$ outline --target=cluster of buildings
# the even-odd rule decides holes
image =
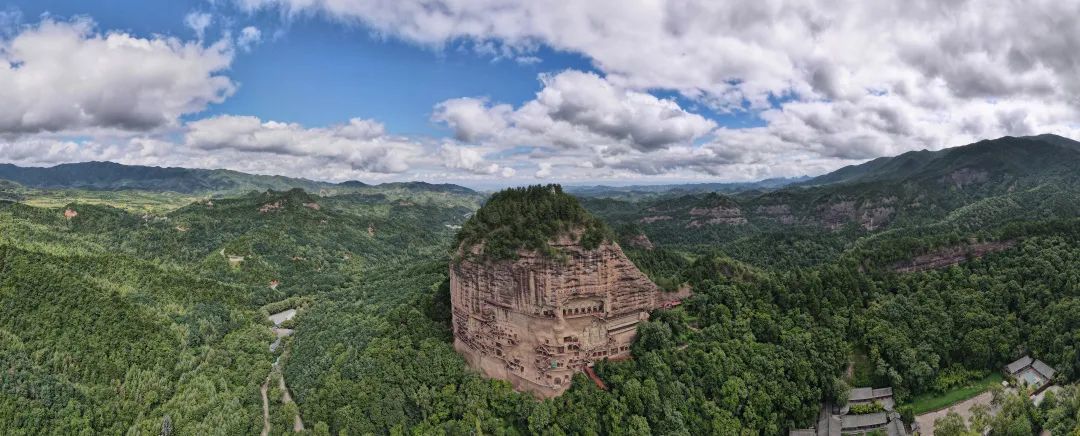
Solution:
[[[847,405],[839,408],[827,402],[822,406],[817,423],[813,428],[792,430],[789,436],[835,436],[874,433],[892,436],[905,436],[909,434],[898,413],[894,410],[896,405],[891,388],[879,388],[862,387],[853,389],[850,393]],[[1056,371],[1043,361],[1025,356],[1003,367],[1003,372],[1017,384],[1029,388],[1032,396],[1038,404],[1043,392],[1053,389],[1053,381]],[[868,408],[864,406],[877,404],[876,412],[856,414],[851,411],[865,412]]]
[[[1032,390],[1033,395],[1042,391],[1050,386],[1056,371],[1051,367],[1042,361],[1027,355],[1007,365],[1004,369],[1006,374],[1015,379],[1018,383],[1028,387]]]
[[[850,394],[847,405],[838,407],[830,403],[823,403],[816,426],[808,429],[791,430],[789,436],[837,436],[853,434],[862,434],[874,432],[883,433],[889,436],[905,436],[909,435],[900,417],[899,413],[895,411],[895,403],[891,388],[858,387],[853,389]],[[858,411],[859,406],[871,406],[876,404],[880,406],[880,411],[860,414],[852,413],[853,409]]]

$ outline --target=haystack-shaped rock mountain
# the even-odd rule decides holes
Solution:
[[[459,235],[458,253],[450,269],[455,347],[472,366],[488,376],[510,381],[516,389],[547,397],[559,395],[569,387],[573,374],[603,358],[627,358],[639,322],[648,319],[649,312],[660,304],[661,294],[656,285],[640,272],[610,237],[610,231],[556,184],[506,190],[494,195],[463,227]]]

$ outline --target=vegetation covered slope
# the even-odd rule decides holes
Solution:
[[[593,249],[612,236],[605,225],[582,207],[576,198],[563,192],[560,185],[534,185],[528,187],[507,189],[493,194],[488,200],[462,227],[457,236],[459,247],[466,253],[478,245],[484,256],[493,259],[507,259],[515,257],[519,249],[532,250],[551,256],[558,255],[548,242],[563,236],[578,238],[584,248]]]
[[[756,265],[783,268],[815,265],[838,257],[862,237],[923,227],[960,233],[980,228],[989,228],[1021,218],[1051,219],[1075,216],[1080,207],[1080,144],[1054,135],[1023,138],[1003,138],[935,152],[914,152],[891,158],[882,158],[857,167],[849,167],[808,182],[809,186],[797,186],[764,193],[748,192],[732,195],[713,194],[672,196],[631,201],[611,199],[586,199],[583,204],[626,237],[644,236],[663,248],[692,252],[704,252],[718,248],[733,257]]]
[[[370,185],[356,181],[337,183],[322,182],[298,178],[249,174],[236,171],[126,165],[110,162],[82,162],[56,165],[52,167],[21,167],[10,164],[0,164],[0,179],[18,183],[28,188],[100,190],[136,190],[158,192],[167,191],[188,194],[223,194],[232,195],[253,191],[301,189],[314,193],[333,194],[352,192],[394,194],[423,192],[453,194],[469,196],[477,193],[467,188],[450,184],[433,184],[421,182],[388,183],[377,185]]]
[[[174,434],[257,434],[263,426],[259,389],[276,355],[267,349],[272,339],[261,305],[290,298],[329,295],[359,278],[365,269],[445,253],[455,227],[471,209],[451,205],[466,200],[456,197],[444,203],[423,195],[404,200],[320,197],[296,191],[255,193],[231,199],[202,200],[174,211],[157,214],[134,213],[109,206],[74,202],[58,208],[40,208],[12,202],[0,203],[0,369],[0,434],[158,434],[167,420]],[[155,195],[120,193],[120,199]],[[383,303],[391,307],[401,303],[389,296]],[[230,256],[244,256],[241,262],[230,264]]]
[[[1059,369],[1058,384],[1070,386],[1080,377],[1079,290],[1080,202],[1068,172],[1022,175],[945,179],[917,176],[752,193],[586,200],[584,206],[615,226],[620,241],[638,267],[667,287],[689,284],[695,293],[678,308],[657,311],[642,324],[629,361],[599,363],[595,369],[609,389],[601,390],[583,376],[560,398],[539,401],[470,371],[451,346],[447,266],[453,246],[494,242],[507,257],[518,247],[539,247],[577,225],[604,226],[556,187],[523,188],[492,199],[486,212],[474,214],[473,194],[400,186],[393,192],[264,191],[191,201],[178,208],[139,212],[123,202],[154,194],[120,191],[110,200],[75,190],[67,203],[36,189],[13,187],[24,198],[0,205],[0,434],[156,434],[168,419],[174,434],[253,434],[263,427],[259,388],[276,358],[308,431],[317,434],[611,434],[616,435],[779,434],[814,423],[821,400],[843,401],[852,385],[892,386],[902,407],[915,396],[940,394],[996,371],[1005,363],[1027,352]],[[1080,399],[1076,387],[1036,407],[1024,398],[1008,399],[989,425],[995,435],[1011,429],[1076,432]],[[264,310],[298,306],[294,335],[274,353]],[[271,434],[287,431],[290,407],[271,402]],[[918,256],[940,260],[928,268],[898,269]],[[1000,247],[983,253],[971,247]]]
[[[0,434],[89,434],[158,433],[167,415],[180,434],[232,434],[257,432],[259,406],[250,389],[270,367],[265,345],[270,333],[259,324],[247,290],[103,248],[95,239],[76,236],[58,219],[25,219],[37,211],[25,211],[21,205],[9,205],[0,210],[0,340],[0,418]]]
[[[1047,134],[1027,137],[1005,137],[937,151],[913,151],[896,156],[879,158],[863,164],[846,167],[831,173],[800,183],[809,186],[842,183],[860,183],[889,180],[902,180],[915,183],[945,179],[957,171],[984,172],[984,177],[1005,178],[1020,178],[1028,176],[1043,178],[1057,175],[1074,173],[1075,165],[1080,158],[1080,143],[1057,135]]]

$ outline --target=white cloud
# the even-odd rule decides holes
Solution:
[[[211,14],[203,12],[191,12],[185,16],[184,23],[195,32],[199,40],[203,40],[206,30],[213,22],[213,17]]]
[[[497,134],[507,128],[509,115],[514,111],[510,105],[499,105],[489,106],[485,100],[474,98],[465,97],[445,101],[437,104],[433,116],[433,120],[445,123],[454,129],[455,137],[462,141],[475,141],[481,138]]]
[[[538,165],[538,169],[534,176],[537,178],[547,178],[552,175],[552,171],[553,165],[549,162],[539,162]]]
[[[876,75],[899,66],[902,71],[918,70],[923,79],[941,78],[960,92],[1001,95],[1019,92],[1047,92],[1045,77],[1065,77],[1079,68],[1076,41],[1080,31],[1070,18],[1080,13],[1077,3],[1047,0],[1019,3],[1008,0],[898,3],[860,0],[792,2],[682,0],[659,2],[600,0],[587,2],[567,1],[520,2],[511,0],[423,1],[235,0],[247,10],[276,7],[288,14],[323,12],[337,19],[362,23],[379,32],[421,44],[437,46],[463,39],[488,47],[497,44],[528,51],[542,43],[558,49],[582,53],[617,82],[631,87],[675,89],[691,94],[704,93],[722,103],[739,103],[729,99],[738,96],[763,105],[766,95],[813,90],[811,79],[821,68],[852,79],[847,86],[860,88],[868,81],[890,80],[894,74]]]
[[[443,159],[443,163],[446,168],[463,170],[473,174],[479,174],[490,175],[499,174],[505,177],[512,177],[516,172],[512,167],[503,167],[495,163],[490,162],[485,158],[482,150],[474,147],[462,146],[448,143],[442,145],[440,149],[440,154]]]
[[[522,65],[532,65],[537,64],[542,62],[542,59],[536,56],[525,55],[523,56],[518,56],[514,58],[515,62],[516,62]]]
[[[535,98],[511,105],[474,95],[444,101],[433,108],[431,119],[454,130],[454,140],[394,137],[377,121],[358,119],[330,127],[309,127],[248,117],[220,116],[184,124],[179,121],[229,97],[236,87],[226,75],[236,49],[249,50],[262,40],[262,31],[250,26],[214,45],[201,42],[216,17],[196,12],[184,20],[198,35],[198,42],[160,36],[137,37],[121,32],[98,32],[89,20],[59,22],[47,18],[31,27],[0,17],[0,157],[12,160],[51,162],[78,157],[207,167],[216,165],[257,172],[278,172],[315,177],[461,177],[478,179],[516,176],[573,180],[622,179],[745,179],[818,173],[874,157],[923,148],[936,149],[1000,136],[1052,132],[1080,138],[1080,28],[1074,22],[1080,11],[1078,2],[1039,0],[1021,3],[1006,0],[929,2],[839,1],[810,0],[805,2],[674,0],[668,2],[459,0],[232,0],[251,11],[275,6],[286,15],[312,14],[364,25],[376,33],[437,49],[456,46],[498,59],[533,65],[541,47],[582,54],[598,74],[570,70],[543,74]],[[747,128],[721,127],[696,113],[700,107],[747,117],[764,125]],[[683,99],[658,98],[658,90],[681,92]]]
[[[537,98],[515,109],[474,99],[445,102],[434,118],[453,127],[459,140],[511,147],[531,145],[540,149],[520,158],[564,164],[587,160],[598,168],[659,174],[699,173],[717,177],[740,177],[784,170],[790,175],[821,171],[874,157],[925,148],[936,149],[1004,135],[1075,131],[1080,114],[1080,34],[1078,2],[1049,0],[926,1],[906,2],[847,0],[836,1],[678,0],[663,2],[600,0],[586,2],[487,0],[427,1],[236,0],[246,9],[278,8],[287,15],[317,13],[345,22],[363,24],[377,33],[437,49],[457,44],[497,58],[529,58],[541,45],[586,56],[604,78],[562,74],[547,77]],[[716,130],[700,139],[703,125],[682,107],[651,97],[646,90],[672,90],[720,112],[749,112],[765,122],[765,127]],[[671,120],[656,114],[675,114]]]
[[[248,26],[241,29],[240,35],[237,39],[237,46],[246,52],[251,50],[256,45],[262,41],[262,32],[257,28],[252,26]]]
[[[650,94],[621,88],[592,73],[569,70],[557,74],[540,76],[543,87],[534,100],[529,101],[516,110],[505,104],[491,105],[482,99],[462,98],[442,102],[436,108],[434,119],[445,122],[455,130],[455,136],[462,141],[489,141],[506,145],[526,144],[567,148],[584,148],[601,145],[618,149],[653,150],[674,144],[687,143],[706,134],[715,127],[715,123],[699,115],[686,112],[675,101],[659,99]]]
[[[0,95],[0,134],[14,135],[41,132],[81,131],[97,129],[146,130],[175,124],[180,115],[201,112],[207,105],[221,102],[236,89],[230,78],[219,74],[229,68],[233,55],[229,42],[221,42],[208,46],[166,37],[139,38],[122,32],[97,33],[93,22],[84,19],[67,22],[46,19],[39,24],[23,28],[11,38],[0,39]]]
[[[184,143],[187,147],[205,150],[221,150],[301,157],[315,157],[333,159],[349,164],[353,169],[376,173],[400,173],[409,169],[411,162],[421,154],[421,146],[408,139],[386,135],[382,125],[371,120],[353,119],[349,123],[323,128],[309,128],[296,124],[262,120],[256,117],[223,115],[188,123]]]

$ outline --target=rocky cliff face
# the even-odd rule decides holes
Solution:
[[[605,243],[593,250],[587,250],[565,236],[551,245],[565,256],[561,260],[545,257],[534,252],[520,251],[517,260],[488,261],[476,256],[467,256],[450,267],[455,347],[473,367],[490,377],[508,380],[517,388],[544,397],[557,396],[568,388],[573,374],[595,361],[607,358],[626,358],[638,323],[648,319],[648,312],[664,303],[657,287],[631,263],[616,243]]]

